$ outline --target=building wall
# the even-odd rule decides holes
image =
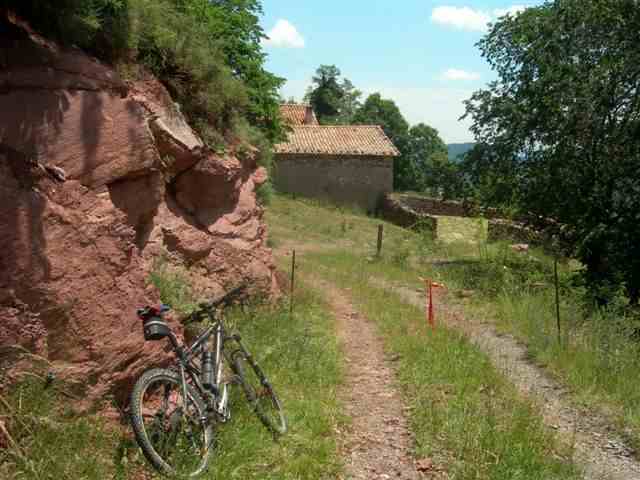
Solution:
[[[275,186],[278,191],[314,198],[322,198],[348,205],[356,205],[370,212],[375,211],[384,195],[392,191],[393,187],[393,157],[387,157],[305,155],[281,154],[276,156],[275,177]]]

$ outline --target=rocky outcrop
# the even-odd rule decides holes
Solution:
[[[240,284],[255,292],[274,293],[277,287],[260,206],[255,202],[255,186],[265,181],[265,171],[257,167],[251,155],[235,156],[232,145],[223,156],[210,151],[191,129],[163,86],[150,75],[135,82],[123,82],[112,69],[76,50],[65,50],[31,32],[15,20],[0,19],[5,32],[0,40],[0,258],[0,346],[18,344],[50,360],[60,375],[70,379],[82,379],[86,386],[85,398],[90,402],[110,394],[123,399],[132,380],[147,365],[167,357],[159,345],[145,344],[135,308],[158,301],[158,294],[147,282],[154,259],[163,254],[189,265],[202,297],[217,295]]]

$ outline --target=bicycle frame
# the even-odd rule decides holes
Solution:
[[[136,439],[146,457],[155,468],[166,473],[172,473],[175,468],[173,451],[164,449],[173,441],[173,447],[177,447],[178,434],[185,437],[181,445],[189,455],[200,457],[200,462],[193,467],[195,476],[202,473],[206,467],[211,449],[215,446],[213,429],[217,423],[226,423],[231,419],[230,390],[234,384],[239,386],[252,411],[274,436],[286,433],[287,427],[281,404],[265,374],[245,347],[239,334],[235,332],[227,333],[219,305],[221,300],[199,305],[199,309],[190,316],[197,321],[208,317],[212,323],[189,345],[181,343],[162,316],[169,308],[163,305],[159,308],[149,307],[138,309],[138,317],[142,319],[145,341],[169,340],[175,357],[168,366],[150,368],[142,374],[134,386],[131,396],[131,420]],[[213,337],[216,341],[213,349],[208,343]],[[159,402],[153,397],[157,392]]]
[[[221,391],[223,368],[223,361],[227,361],[231,366],[231,357],[235,351],[240,351],[252,361],[252,357],[242,343],[241,338],[237,333],[227,337],[222,321],[216,319],[214,325],[209,327],[186,349],[181,345],[173,332],[169,333],[168,337],[178,361],[173,365],[178,368],[182,385],[183,403],[187,398],[187,375],[207,403],[208,408],[217,412],[225,422],[229,415],[226,408],[228,399],[228,393],[225,384]],[[215,372],[213,389],[205,388],[201,381],[201,371],[192,360],[203,352],[207,341],[214,333],[216,339],[214,357],[214,366]],[[224,346],[229,340],[234,340],[239,348],[229,355]],[[212,314],[208,313],[209,317],[213,319]]]

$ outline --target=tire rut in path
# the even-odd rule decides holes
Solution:
[[[444,320],[447,325],[459,330],[491,358],[493,364],[524,394],[535,401],[540,407],[545,423],[560,434],[566,441],[573,445],[575,462],[583,468],[583,479],[588,480],[640,480],[640,464],[633,456],[633,451],[614,430],[603,416],[587,409],[578,410],[567,397],[570,393],[568,389],[552,379],[545,371],[528,361],[527,348],[510,335],[501,335],[489,324],[464,318],[458,308],[448,304],[442,295],[436,295],[439,318]],[[371,278],[371,284],[380,288],[391,289],[407,302],[424,309],[424,293],[402,286],[393,285],[377,278]]]
[[[374,326],[362,315],[356,311],[346,295],[328,283],[317,279],[309,279],[326,293],[326,297],[337,319],[338,337],[345,356],[345,383],[339,394],[346,413],[352,420],[340,440],[341,448],[346,464],[346,480],[396,479],[401,480],[415,480],[423,478],[416,468],[411,451],[413,440],[407,425],[402,398],[395,386],[394,373],[385,357],[381,341],[376,335]]]

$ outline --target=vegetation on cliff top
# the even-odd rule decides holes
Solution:
[[[278,110],[278,89],[284,80],[264,70],[265,55],[260,42],[265,36],[258,19],[263,10],[259,0],[65,0],[59,1],[9,0],[7,5],[40,32],[64,44],[77,46],[130,73],[132,64],[141,64],[147,67],[163,82],[194,126],[211,146],[217,147],[233,139],[263,143],[261,137],[270,142],[277,140],[283,133]]]

